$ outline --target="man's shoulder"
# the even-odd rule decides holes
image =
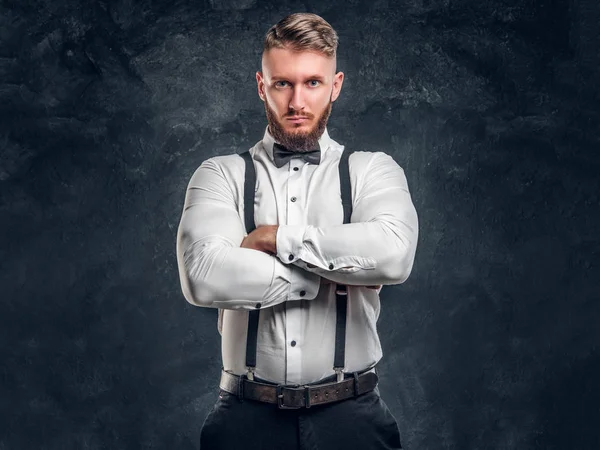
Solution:
[[[349,163],[353,165],[357,164],[361,167],[367,167],[370,163],[377,162],[386,161],[393,162],[394,160],[393,156],[389,153],[379,150],[374,151],[361,149],[358,150],[344,149],[344,152],[348,151],[351,152],[349,159]]]
[[[231,153],[227,154],[210,156],[202,161],[196,168],[191,177],[190,184],[206,177],[215,177],[224,181],[232,187],[241,186],[245,176],[245,161],[240,155],[243,151],[237,153]]]
[[[211,168],[219,170],[225,173],[230,172],[237,172],[244,168],[245,163],[241,155],[244,151],[239,152],[212,156],[207,158],[203,160],[199,167],[199,168]],[[251,155],[252,153],[252,149],[250,149]]]
[[[211,164],[216,165],[225,166],[233,164],[238,164],[242,161],[241,154],[243,152],[237,152],[235,153],[225,154],[212,156],[202,161],[202,164]]]
[[[392,153],[384,151],[376,150],[372,151],[360,149],[351,153],[349,160],[349,170],[351,179],[357,182],[366,178],[380,177],[397,171],[404,172],[404,168],[396,160]]]
[[[380,150],[369,150],[362,148],[351,148],[353,147],[339,145],[338,148],[341,152],[342,148],[344,153],[347,152],[351,153],[351,157],[360,158],[365,158],[376,157],[379,155],[390,155],[390,153]]]

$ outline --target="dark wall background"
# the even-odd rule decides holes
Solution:
[[[600,362],[598,237],[600,10],[598,1],[447,0],[264,2],[258,0],[148,1],[1,0],[0,11],[0,449],[195,449],[201,423],[215,399],[221,358],[215,311],[188,306],[180,291],[175,255],[175,237],[188,179],[204,158],[250,147],[261,138],[266,124],[255,82],[265,30],[291,11],[310,11],[323,15],[340,34],[339,68],[347,74],[342,94],[334,108],[328,131],[335,139],[351,148],[390,152],[405,169],[420,221],[420,239],[413,273],[404,285],[384,288],[379,326],[384,349],[381,390],[400,427],[406,449],[600,449]]]

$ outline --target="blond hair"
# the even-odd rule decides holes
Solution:
[[[315,51],[324,54],[329,57],[335,57],[338,43],[338,35],[328,22],[318,15],[310,13],[294,13],[284,18],[270,28],[265,37],[263,49],[265,52],[273,48],[285,48],[297,51]]]

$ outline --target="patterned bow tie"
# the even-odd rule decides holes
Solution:
[[[298,152],[300,151],[291,151],[286,148],[278,143],[274,143],[273,150],[273,157],[275,165],[279,168],[283,166],[293,158],[296,157],[300,158],[309,163],[314,164],[319,164],[321,159],[321,150],[319,149],[308,151]]]

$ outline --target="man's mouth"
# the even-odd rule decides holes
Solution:
[[[301,123],[310,119],[306,116],[291,116],[286,119],[294,123]]]

